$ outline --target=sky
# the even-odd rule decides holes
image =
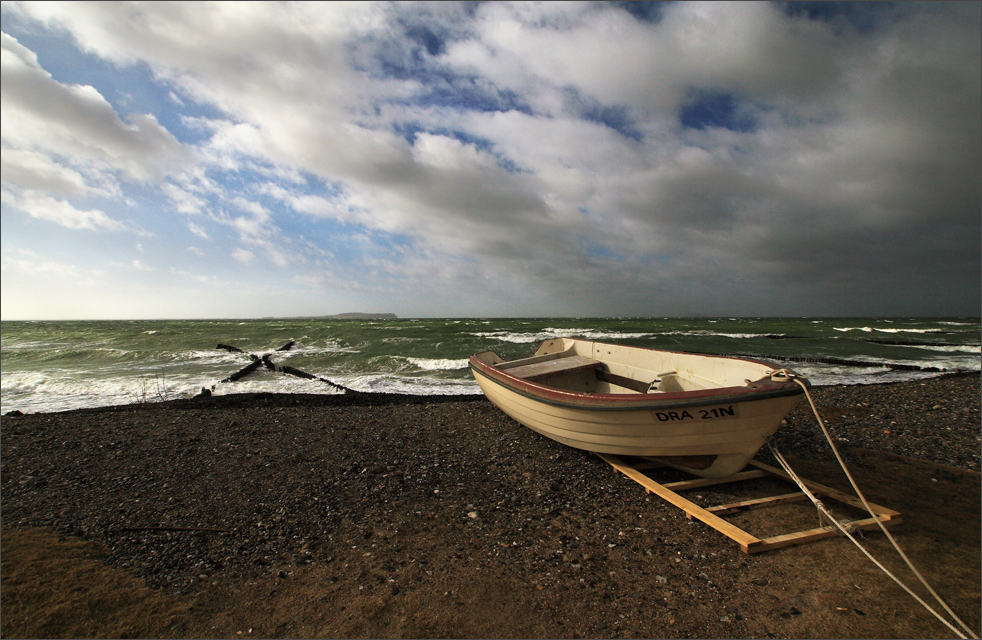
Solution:
[[[390,312],[406,317],[612,316],[979,316],[982,305],[982,3],[643,3],[236,3],[25,2],[2,4],[2,319],[284,318],[356,312]]]

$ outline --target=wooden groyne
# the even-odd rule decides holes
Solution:
[[[325,378],[320,377],[290,366],[277,366],[272,359],[272,353],[290,351],[296,343],[292,340],[271,352],[260,356],[255,354],[248,354],[253,361],[240,370],[221,380],[222,383],[229,383],[238,381],[264,366],[267,370],[280,372],[300,378],[320,381],[341,392],[351,394],[360,393]],[[235,346],[219,343],[216,348],[235,353],[248,353]],[[203,389],[201,394],[210,395],[208,389]]]
[[[221,381],[222,383],[235,382],[243,378],[259,368],[262,363],[261,359],[254,355],[250,354],[254,361]]]

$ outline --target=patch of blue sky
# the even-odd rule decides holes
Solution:
[[[436,32],[431,24],[416,22],[407,25],[405,19],[397,19],[390,30],[383,35],[373,34],[366,37],[352,40],[347,43],[349,58],[356,69],[370,75],[403,79],[409,79],[426,72],[427,68],[438,65],[436,59],[445,49],[446,37]]]
[[[80,50],[65,31],[23,27],[15,19],[8,25],[6,11],[4,17],[4,31],[37,55],[38,63],[57,81],[64,84],[91,86],[105,98],[123,121],[130,114],[150,114],[182,143],[197,143],[211,135],[199,127],[189,126],[183,121],[185,117],[221,118],[224,114],[210,105],[197,103],[181,93],[178,88],[157,77],[146,63],[141,62],[125,65],[118,65],[89,52]]]
[[[735,95],[728,92],[693,90],[689,99],[682,105],[679,115],[680,122],[685,127],[702,130],[716,128],[720,128],[744,133],[757,131],[758,121],[748,110],[742,108]]]
[[[286,236],[293,238],[316,248],[312,251],[317,254],[327,253],[334,260],[345,267],[356,268],[374,260],[393,262],[400,262],[400,256],[412,251],[415,244],[414,239],[408,235],[375,230],[359,223],[344,222],[336,219],[322,218],[313,220],[303,214],[295,213],[291,215],[281,215],[277,217],[277,223]]]
[[[574,87],[564,87],[563,92],[564,109],[571,114],[583,119],[611,129],[628,138],[638,141],[643,140],[643,135],[631,117],[630,111],[627,107],[615,105],[605,105],[593,98],[585,96]]]
[[[208,197],[208,206],[214,211],[237,217],[252,214],[251,205],[259,205],[270,213],[270,223],[282,237],[304,240],[348,263],[361,262],[361,256],[366,253],[380,257],[400,247],[409,247],[413,241],[410,236],[379,231],[357,221],[366,212],[351,210],[342,183],[325,181],[307,172],[299,173],[300,181],[282,182],[271,181],[264,165],[236,171],[216,172],[212,177],[222,185],[224,197]],[[318,198],[334,211],[311,211],[296,207],[293,198]]]
[[[257,186],[269,181],[267,171],[270,167],[252,162],[241,164],[237,170],[229,171],[222,170],[218,171],[212,168],[208,169],[208,174],[220,184],[224,193],[231,195],[250,196],[255,195]]]
[[[413,82],[419,89],[417,94],[403,100],[393,100],[393,104],[408,104],[424,107],[447,107],[462,111],[492,112],[497,111],[517,111],[532,114],[531,106],[515,92],[495,86],[478,75],[456,72],[440,61],[439,55],[444,52],[450,33],[438,33],[433,24],[409,23],[404,19],[399,21],[404,38],[372,36],[348,43],[349,58],[354,69],[374,79],[393,79]]]
[[[300,190],[305,195],[315,196],[327,198],[338,198],[344,195],[345,188],[342,182],[336,181],[328,181],[321,177],[309,171],[303,170],[297,173],[299,180],[289,186],[291,188]]]
[[[610,4],[627,12],[635,18],[640,21],[648,23],[659,23],[663,17],[665,9],[673,3],[665,1],[635,0],[612,1]]]
[[[431,77],[417,77],[425,91],[417,95],[411,100],[411,104],[426,107],[447,107],[460,111],[491,112],[505,112],[516,111],[531,115],[533,111],[532,107],[515,92],[497,87],[481,81],[474,77],[438,73],[439,78]]]
[[[98,211],[113,223],[110,228],[98,222],[93,228],[78,228],[30,215],[30,209],[19,208],[20,215],[8,215],[7,204],[4,204],[4,255],[14,255],[23,250],[47,261],[75,265],[83,270],[106,265],[111,260],[121,260],[120,256],[128,256],[127,261],[140,256],[139,247],[153,247],[158,240],[169,242],[169,225],[155,205],[150,205],[153,215],[147,215],[143,208],[147,206],[147,201],[141,197],[129,198],[125,201],[109,198],[91,197],[71,200],[70,205],[79,212]]]
[[[786,14],[794,18],[806,18],[811,20],[824,22],[838,28],[848,26],[863,34],[870,33],[894,23],[902,14],[906,3],[890,2],[829,1],[791,1],[778,3]]]
[[[418,23],[404,25],[405,31],[405,35],[413,42],[425,51],[428,56],[437,56],[445,52],[447,39],[445,34],[438,34],[433,28],[425,24]]]

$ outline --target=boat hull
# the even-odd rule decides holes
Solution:
[[[568,446],[599,453],[657,458],[669,465],[703,477],[725,477],[738,472],[750,461],[800,398],[802,391],[795,386],[764,384],[756,392],[742,389],[675,394],[598,395],[562,392],[549,387],[511,379],[506,375],[472,359],[471,367],[478,384],[487,398],[505,413],[527,428]]]

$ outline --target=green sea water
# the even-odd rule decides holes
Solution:
[[[268,355],[277,366],[287,365],[356,390],[428,395],[480,393],[466,363],[472,353],[491,349],[507,359],[530,354],[540,341],[561,335],[643,347],[703,353],[757,355],[794,369],[817,385],[877,383],[939,375],[927,369],[980,371],[980,320],[976,318],[903,319],[899,318],[493,318],[360,320],[315,319],[3,322],[0,328],[0,373],[2,377],[2,411],[51,411],[188,397],[213,386],[215,394],[254,392],[337,393],[330,385],[261,368],[237,382],[220,382],[252,361],[248,354]],[[238,347],[244,354],[217,348],[219,343]],[[290,351],[274,350],[293,341]]]

